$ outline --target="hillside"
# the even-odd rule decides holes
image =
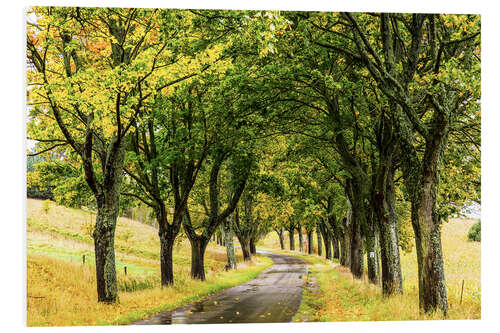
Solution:
[[[216,291],[242,283],[252,278],[271,264],[271,260],[257,255],[253,264],[242,264],[242,254],[237,252],[238,270],[234,272],[224,272],[223,268],[226,262],[225,248],[212,243],[207,248],[205,260],[207,282],[193,281],[190,277],[190,247],[186,238],[180,237],[174,248],[174,265],[175,283],[173,287],[160,288],[159,261],[159,241],[156,228],[125,218],[118,218],[115,242],[119,295],[120,302],[115,305],[105,305],[96,303],[95,271],[93,251],[93,240],[89,234],[95,214],[86,211],[58,206],[52,202],[47,210],[43,201],[27,199],[27,326],[103,325],[128,323],[200,298]],[[125,265],[128,271],[125,276]]]

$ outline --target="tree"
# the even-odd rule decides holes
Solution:
[[[204,254],[208,243],[216,229],[235,209],[246,184],[252,162],[251,154],[245,153],[238,155],[234,154],[234,151],[220,145],[213,148],[210,158],[211,167],[208,175],[209,201],[208,206],[203,199],[202,203],[207,217],[203,218],[199,227],[202,231],[201,234],[196,233],[189,211],[189,206],[186,207],[183,225],[191,245],[192,253],[192,257],[191,276],[196,279],[205,280],[204,261]],[[222,165],[231,155],[231,167],[230,165],[231,177],[232,195],[225,208],[221,212],[220,205],[220,196],[219,175]]]
[[[478,60],[479,48],[479,16],[431,15],[409,15],[381,14],[375,19],[380,29],[381,48],[370,40],[360,22],[374,19],[346,13],[345,16],[350,26],[354,43],[362,61],[381,90],[390,101],[390,110],[402,155],[402,167],[406,188],[412,204],[412,224],[414,229],[417,251],[419,278],[419,303],[422,310],[428,312],[438,308],[447,315],[448,305],[441,245],[441,226],[443,215],[437,211],[437,198],[441,160],[446,148],[451,127],[465,115],[477,112],[480,89],[478,85],[480,68]],[[423,153],[419,153],[416,145],[422,141]]]
[[[119,196],[123,173],[124,143],[145,102],[153,93],[177,82],[179,77],[172,81],[154,82],[154,73],[159,69],[157,61],[163,54],[157,47],[159,10],[151,10],[104,8],[36,7],[34,11],[38,21],[28,24],[27,30],[29,103],[32,107],[28,127],[29,138],[41,142],[40,151],[64,147],[78,155],[85,174],[85,179],[95,198],[97,206],[96,224],[93,235],[95,249],[98,302],[114,303],[117,299],[117,290],[114,254],[114,236],[119,206]]]

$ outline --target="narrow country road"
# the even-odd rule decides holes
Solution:
[[[138,325],[187,324],[218,323],[253,323],[290,322],[300,306],[302,295],[302,287],[305,281],[302,276],[307,274],[307,265],[299,259],[284,255],[264,252],[258,252],[269,257],[274,261],[274,265],[267,269],[254,279],[244,284],[217,293],[202,300],[170,311],[164,312],[142,321],[133,324]]]

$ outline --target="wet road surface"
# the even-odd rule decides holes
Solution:
[[[258,252],[269,257],[274,261],[274,265],[267,269],[254,279],[246,283],[217,293],[202,300],[170,311],[164,312],[142,321],[133,324],[138,325],[190,324],[216,323],[257,323],[290,322],[298,309],[302,298],[302,287],[305,281],[302,277],[307,274],[307,265],[299,259],[284,255],[271,253]]]

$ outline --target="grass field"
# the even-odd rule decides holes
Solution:
[[[318,291],[305,289],[303,301],[299,312],[294,320],[327,321],[362,321],[444,319],[440,312],[428,315],[420,314],[418,307],[418,282],[416,253],[414,249],[409,253],[402,253],[402,264],[404,295],[385,298],[381,296],[380,287],[369,284],[366,280],[354,280],[348,269],[319,257],[303,255],[296,252],[283,251],[300,257],[309,263],[309,279],[316,279],[319,284]],[[443,225],[442,234],[443,253],[445,264],[445,276],[447,284],[449,308],[449,314],[447,319],[481,319],[481,248],[480,243],[467,241],[467,232],[477,220],[463,219],[453,219]],[[279,244],[275,235],[271,235],[262,242],[263,246],[275,249],[279,248]],[[462,304],[460,304],[460,296],[463,280],[464,286]]]
[[[238,270],[224,273],[223,268],[226,263],[225,248],[212,243],[208,246],[205,259],[206,282],[195,281],[190,278],[190,250],[188,240],[181,237],[174,247],[174,276],[175,282],[173,287],[161,288],[159,270],[159,241],[156,228],[125,218],[120,218],[117,225],[115,245],[119,296],[119,303],[114,305],[98,304],[95,280],[95,261],[93,255],[93,242],[89,232],[91,224],[96,215],[85,211],[58,206],[52,203],[46,212],[42,201],[27,199],[27,326],[105,325],[127,324],[202,298],[219,290],[240,284],[253,278],[272,264],[271,258],[256,256],[253,263],[243,265],[241,253],[237,252]],[[123,274],[126,265],[127,275]]]

